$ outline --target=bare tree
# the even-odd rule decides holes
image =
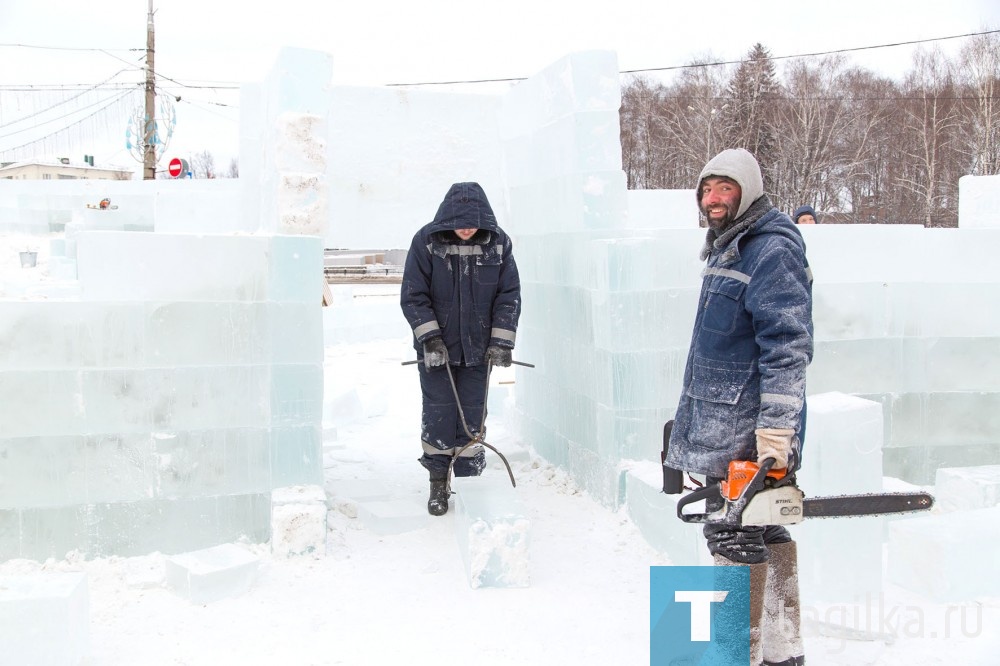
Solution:
[[[674,111],[672,124],[668,129],[677,148],[674,161],[679,163],[676,178],[683,183],[682,187],[694,187],[698,175],[706,162],[726,146],[722,137],[724,124],[721,119],[728,108],[726,94],[727,70],[717,67],[703,66],[703,63],[718,60],[710,55],[703,60],[694,62],[691,67],[683,71],[677,84],[671,91],[670,95]]]
[[[204,178],[211,179],[216,177],[214,162],[214,157],[209,151],[205,150],[193,156],[191,167],[195,178]]]
[[[844,192],[844,215],[838,219],[843,222],[862,223],[886,222],[899,219],[892,211],[898,212],[891,202],[892,189],[889,185],[888,165],[892,162],[889,152],[889,146],[893,139],[894,132],[898,132],[898,101],[900,96],[897,86],[889,79],[878,77],[869,71],[859,68],[852,68],[839,77],[838,94],[842,96],[848,106],[848,123],[839,137],[841,161],[836,168],[836,178]]]
[[[960,70],[962,82],[970,98],[964,106],[969,122],[964,124],[965,134],[964,139],[971,163],[971,173],[977,175],[989,175],[1000,174],[1000,37],[996,34],[974,36],[960,52]]]
[[[647,189],[656,188],[654,172],[655,151],[653,147],[657,128],[656,116],[663,90],[661,85],[652,83],[643,77],[636,77],[622,89],[622,105],[620,109],[620,127],[623,156],[623,168],[626,172],[628,187],[632,189]]]
[[[932,51],[917,50],[914,67],[907,78],[904,91],[903,122],[907,140],[902,146],[904,159],[902,168],[896,179],[898,185],[916,195],[920,203],[920,218],[927,227],[957,225],[957,180],[954,160],[959,157],[957,134],[961,121],[952,66],[937,49]]]
[[[623,162],[630,188],[691,188],[704,164],[721,146],[719,117],[724,104],[725,70],[694,64],[683,73],[679,82],[669,87],[640,78],[629,81],[622,91],[621,121]]]
[[[232,158],[230,162],[229,167],[224,177],[231,178],[239,178],[239,163],[238,158]]]
[[[774,142],[774,163],[770,169],[773,177],[771,191],[776,205],[789,211],[804,203],[823,210],[838,210],[842,207],[843,181],[836,177],[837,167],[844,162],[843,147],[838,138],[847,130],[850,120],[847,105],[843,99],[840,77],[845,62],[841,56],[811,62],[801,61],[793,62],[785,72],[785,97],[776,106]]]
[[[684,68],[673,84],[665,85],[637,79],[623,87],[621,114],[623,162],[630,188],[691,188],[703,164],[722,148],[745,147],[756,154],[765,176],[765,188],[779,207],[789,210],[803,203],[813,204],[827,222],[868,223],[919,223],[929,226],[957,225],[958,181],[964,174],[1000,174],[1000,36],[981,35],[968,43],[957,61],[951,62],[938,51],[917,51],[909,74],[901,84],[858,67],[847,67],[842,57],[794,62],[785,68],[780,82],[765,48],[758,43],[730,75],[713,58]]]

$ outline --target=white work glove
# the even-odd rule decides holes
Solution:
[[[755,430],[757,451],[758,455],[757,462],[761,463],[768,458],[773,458],[775,462],[771,469],[779,470],[787,467],[792,450],[792,443],[795,431],[791,429],[771,428],[760,428]]]

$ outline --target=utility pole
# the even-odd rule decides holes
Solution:
[[[155,180],[156,154],[156,148],[154,142],[156,135],[154,56],[155,48],[153,9],[153,0],[148,0],[146,72],[145,93],[145,127],[143,139],[143,180]]]

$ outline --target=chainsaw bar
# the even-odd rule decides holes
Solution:
[[[677,499],[677,516],[687,523],[709,523],[733,525],[792,525],[808,518],[860,517],[897,514],[929,510],[934,505],[934,498],[925,492],[874,493],[806,498],[794,482],[794,477],[785,476],[775,479],[768,475],[775,460],[771,458],[760,464],[731,463],[728,479],[697,490]],[[685,507],[702,500],[706,500],[706,508],[713,505],[719,507],[709,513],[687,513]],[[753,471],[752,475],[747,481],[747,471]]]
[[[807,518],[862,516],[905,513],[928,510],[933,506],[934,500],[930,494],[924,492],[879,493],[805,498],[802,503],[803,516]]]

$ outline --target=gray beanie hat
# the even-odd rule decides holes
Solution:
[[[740,186],[742,194],[740,205],[734,219],[740,217],[754,201],[764,194],[762,176],[759,164],[750,152],[742,148],[724,150],[709,161],[700,173],[696,193],[700,207],[702,181],[709,176],[730,178]]]

